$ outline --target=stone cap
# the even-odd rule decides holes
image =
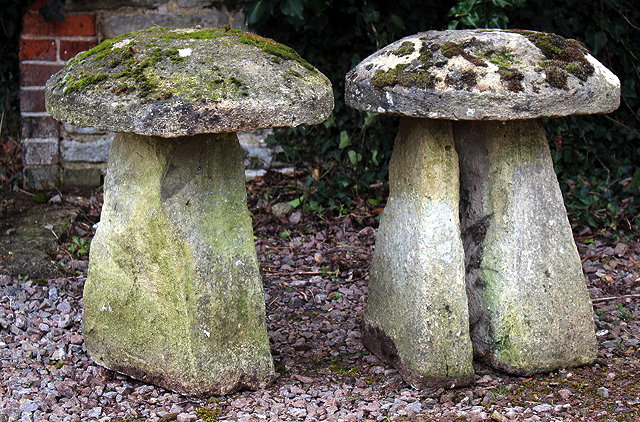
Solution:
[[[403,38],[370,55],[346,75],[346,104],[364,111],[440,119],[459,120],[509,120],[611,112],[620,105],[620,83],[617,77],[589,54],[585,46],[577,41],[546,33],[520,30],[479,29],[466,30],[429,31]]]
[[[304,60],[292,49],[267,38],[227,27],[203,28],[154,28],[130,33],[108,40],[70,60],[63,69],[51,77],[46,86],[46,106],[49,113],[59,120],[81,126],[91,126],[106,130],[166,137],[211,133],[245,131],[263,128],[321,123],[333,110],[333,94],[330,80]]]

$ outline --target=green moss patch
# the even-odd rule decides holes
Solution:
[[[443,55],[448,58],[452,58],[456,56],[461,56],[471,63],[477,66],[483,67],[487,67],[487,64],[481,59],[470,53],[464,49],[470,46],[475,41],[475,37],[469,40],[461,43],[455,43],[451,41],[447,42],[443,44],[440,49]]]
[[[371,79],[371,83],[378,88],[382,88],[388,86],[392,86],[399,85],[407,87],[415,87],[423,89],[433,88],[436,80],[435,76],[424,70],[417,69],[412,71],[406,71],[410,64],[398,64],[397,66],[391,69],[387,70],[378,69]]]
[[[587,59],[588,49],[579,41],[572,39],[566,39],[560,36],[553,34],[539,32],[520,30],[512,30],[511,32],[522,35],[538,47],[547,59],[541,63],[541,67],[546,70],[547,74],[546,81],[552,86],[558,88],[567,89],[566,78],[567,74],[570,74],[585,82],[594,72],[594,67]],[[564,77],[559,74],[566,73]]]
[[[398,49],[392,51],[392,54],[399,56],[406,56],[411,54],[415,51],[415,47],[414,43],[408,41],[404,41]]]
[[[182,57],[174,40],[207,40],[228,37],[229,43],[218,41],[222,47],[233,50],[233,42],[256,47],[271,57],[274,62],[289,60],[297,62],[307,70],[317,73],[316,69],[304,60],[292,49],[267,38],[226,26],[192,31],[185,31],[178,28],[164,28],[156,27],[120,36],[103,42],[89,51],[81,53],[69,62],[66,76],[58,82],[56,89],[61,89],[67,92],[78,92],[88,89],[110,90],[118,95],[134,93],[144,99],[151,100],[166,99],[175,96],[190,100],[204,97],[213,100],[232,98],[248,95],[247,83],[235,77],[224,74],[212,63],[212,75],[204,81],[200,78],[192,77],[193,73],[189,69],[189,56]],[[164,69],[175,68],[180,77],[170,83],[155,74],[154,68]],[[194,43],[184,42],[185,49]],[[300,77],[300,73],[292,71]],[[182,63],[186,65],[176,67]]]
[[[518,61],[514,57],[513,55],[506,52],[498,52],[492,51],[485,54],[485,58],[490,62],[498,66],[498,73],[503,84],[505,84],[508,90],[514,92],[519,92],[524,90],[522,83],[524,76],[523,72],[517,68]]]
[[[450,74],[446,76],[445,83],[449,86],[459,90],[464,89],[470,89],[477,85],[477,73],[472,70],[464,70],[457,78]]]
[[[254,46],[259,48],[266,53],[285,60],[293,60],[312,72],[318,71],[306,61],[299,56],[292,48],[276,42],[274,40],[250,33],[243,33],[238,35],[239,42],[245,44]]]

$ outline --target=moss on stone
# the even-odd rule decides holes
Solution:
[[[525,37],[540,49],[547,60],[540,64],[547,69],[553,69],[551,78],[547,70],[547,82],[552,86],[559,88],[566,89],[566,75],[563,77],[558,74],[563,71],[574,76],[583,81],[593,74],[595,70],[593,66],[587,59],[588,49],[579,41],[572,39],[566,39],[555,34],[522,30],[510,30]]]
[[[446,42],[441,46],[440,50],[444,56],[448,58],[452,58],[456,56],[461,56],[471,63],[476,66],[483,67],[487,67],[487,64],[481,59],[470,53],[465,50],[465,48],[471,45],[475,40],[475,38],[474,38],[462,43],[457,43],[450,41]]]
[[[292,48],[276,42],[274,40],[250,33],[242,33],[237,35],[240,43],[256,46],[266,53],[287,60],[293,60],[312,72],[316,72],[316,69],[298,55]]]
[[[484,56],[489,62],[498,66],[498,73],[502,82],[506,85],[507,89],[512,92],[519,92],[524,90],[522,83],[524,79],[524,73],[517,67],[519,62],[515,59],[513,55],[503,51],[489,51]]]
[[[399,56],[405,56],[409,55],[415,51],[415,44],[409,41],[406,41],[401,44],[399,48],[391,52],[393,54]]]
[[[397,66],[391,69],[387,70],[378,69],[371,79],[371,83],[378,88],[382,88],[388,86],[392,86],[399,85],[407,87],[415,87],[423,89],[433,88],[436,80],[435,76],[424,70],[416,69],[410,71],[406,71],[410,64],[398,64]]]
[[[119,95],[136,93],[144,99],[153,100],[166,99],[175,95],[187,99],[194,99],[196,93],[215,100],[248,96],[247,84],[232,76],[215,75],[204,84],[213,91],[206,92],[200,88],[201,82],[194,81],[194,86],[176,81],[172,84],[167,84],[153,77],[149,69],[157,65],[163,67],[162,62],[167,60],[174,64],[179,64],[186,61],[188,57],[181,57],[178,48],[168,45],[171,40],[190,40],[213,39],[224,37],[235,37],[239,43],[256,47],[271,56],[274,62],[279,63],[285,60],[294,60],[306,69],[315,73],[316,69],[303,59],[292,49],[266,38],[226,26],[194,31],[182,31],[178,28],[173,29],[156,27],[120,36],[103,42],[92,49],[81,53],[69,62],[70,70],[85,60],[91,60],[95,65],[76,72],[67,71],[67,76],[57,83],[56,88],[72,92],[92,88],[111,91]],[[153,34],[153,40],[140,45],[136,38],[136,34]],[[96,73],[96,68],[103,68]]]
[[[423,44],[423,45],[420,50],[420,53],[418,58],[418,62],[419,62],[421,67],[425,70],[430,67],[433,66],[432,57],[433,59],[433,51],[426,45],[428,44]]]
[[[461,72],[459,76],[454,76],[450,74],[445,78],[445,83],[449,86],[458,90],[463,89],[470,89],[477,85],[477,73],[474,71],[469,69]]]
[[[551,86],[557,88],[564,89],[568,89],[567,82],[568,77],[566,73],[562,71],[559,67],[553,66],[549,66],[545,71],[546,76],[545,77],[546,82]]]
[[[108,75],[104,72],[100,72],[95,74],[81,77],[74,80],[66,84],[66,90],[69,92],[80,91],[91,85],[95,85],[99,83],[108,79]]]
[[[508,90],[512,92],[518,92],[523,91],[524,88],[522,84],[522,80],[524,79],[524,74],[520,71],[516,69],[504,68],[499,68],[498,72],[500,76],[501,81],[506,84]]]

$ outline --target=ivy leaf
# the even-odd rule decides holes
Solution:
[[[284,15],[303,20],[304,16],[303,15],[304,8],[302,0],[286,0],[281,6],[281,10]]]
[[[259,0],[253,7],[251,11],[247,15],[246,22],[247,26],[252,26],[260,23],[264,21],[266,16],[269,14],[269,7],[264,0]]]
[[[340,135],[340,139],[339,148],[341,150],[351,145],[351,141],[349,136],[347,132],[345,131],[341,131]]]

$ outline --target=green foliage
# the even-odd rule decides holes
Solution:
[[[453,18],[448,25],[448,29],[475,28],[508,28],[509,19],[506,13],[515,7],[521,7],[525,5],[526,0],[460,0],[456,5],[449,10],[448,16]]]
[[[67,251],[73,256],[78,259],[88,254],[90,245],[90,242],[86,242],[84,238],[80,238],[73,235],[71,244],[67,247]]]
[[[221,409],[218,407],[202,407],[196,410],[196,416],[204,422],[214,422],[218,421],[218,418],[221,414]]]
[[[603,116],[575,116],[559,119],[550,119],[544,123],[550,137],[554,163],[565,198],[566,205],[574,224],[615,232],[638,233],[640,207],[640,97],[638,90],[640,83],[640,29],[637,24],[640,20],[640,11],[632,0],[604,0],[600,2],[585,2],[578,8],[572,6],[570,2],[559,0],[526,0],[526,7],[515,9],[510,15],[510,26],[550,32],[569,38],[580,40],[590,49],[593,55],[619,77],[622,85],[622,100],[620,108],[613,113]]]

